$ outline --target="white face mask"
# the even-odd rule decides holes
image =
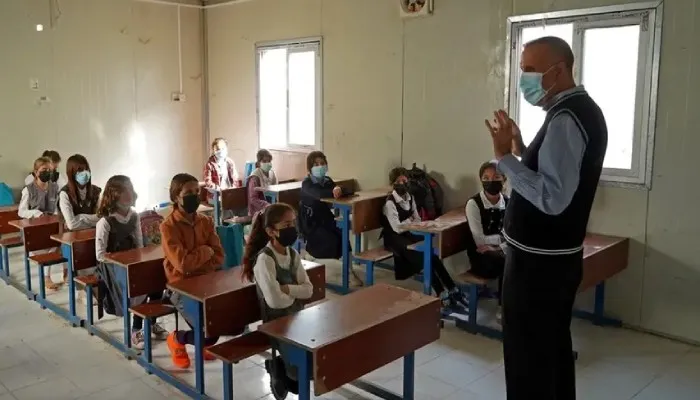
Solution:
[[[219,149],[214,152],[215,157],[220,160],[226,158],[228,154],[227,149]]]

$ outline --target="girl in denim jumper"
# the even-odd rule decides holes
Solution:
[[[246,246],[243,262],[243,278],[256,283],[263,323],[298,312],[304,308],[302,300],[311,298],[313,291],[313,287],[303,266],[299,255],[293,246],[297,239],[296,218],[295,212],[288,204],[278,203],[269,206],[259,213],[254,220],[253,230]],[[265,362],[266,368],[271,377],[270,381],[272,392],[276,399],[284,399],[289,391],[298,394],[298,384],[296,380],[296,370],[288,364],[284,348],[273,342],[273,349],[281,355]]]

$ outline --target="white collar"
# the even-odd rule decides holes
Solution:
[[[409,204],[410,206],[411,195],[407,192],[405,196],[405,197],[398,195],[395,189],[392,193],[394,200],[398,203],[405,204]]]
[[[480,193],[481,199],[485,209],[497,208],[500,209],[505,209],[505,202],[503,194],[501,193],[500,197],[497,203],[493,205],[487,197],[483,189]]]

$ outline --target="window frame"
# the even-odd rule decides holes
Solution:
[[[637,78],[632,156],[632,165],[630,169],[604,168],[601,175],[601,183],[616,186],[651,189],[654,142],[657,113],[658,83],[663,12],[663,1],[657,1],[634,3],[622,5],[599,7],[509,17],[507,21],[505,76],[505,108],[515,121],[519,121],[519,99],[520,93],[518,85],[520,52],[522,48],[522,29],[535,26],[573,23],[572,49],[575,57],[574,76],[576,82],[581,82],[582,74],[584,39],[586,29],[640,25]]]
[[[322,51],[323,45],[322,36],[294,39],[259,42],[254,45],[255,68],[256,102],[256,128],[258,139],[258,148],[262,147],[260,125],[261,100],[260,87],[260,54],[261,50],[269,50],[277,48],[287,48],[287,111],[286,115],[287,121],[286,127],[285,146],[266,146],[265,148],[269,150],[300,152],[307,152],[315,150],[322,150],[323,146],[323,55]],[[289,55],[302,49],[310,47],[315,47],[316,57],[316,72],[315,81],[316,85],[315,126],[315,145],[310,145],[290,144],[289,139],[290,135],[289,118],[289,84],[288,80],[289,68]]]

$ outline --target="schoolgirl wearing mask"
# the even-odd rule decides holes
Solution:
[[[393,253],[395,277],[398,280],[403,280],[423,271],[423,253],[408,249],[410,245],[422,240],[422,238],[406,230],[405,225],[421,221],[413,196],[407,191],[408,173],[405,168],[398,167],[390,170],[389,179],[393,186],[393,190],[388,196],[383,208],[382,223],[382,236],[384,240],[384,247]],[[444,312],[457,308],[467,308],[467,302],[466,297],[455,284],[449,273],[440,259],[433,253],[432,260],[432,266],[431,285],[437,296],[442,300]]]
[[[272,155],[267,149],[260,149],[256,155],[256,160],[255,169],[248,178],[247,182],[248,214],[251,218],[258,212],[270,205],[266,200],[263,193],[256,188],[265,188],[278,183],[277,178],[272,167]]]
[[[508,197],[503,194],[503,188],[506,178],[497,171],[497,165],[495,161],[489,161],[482,164],[479,170],[479,175],[482,185],[482,190],[467,201],[465,210],[472,237],[468,237],[467,250],[471,266],[470,273],[485,279],[498,279],[499,294],[501,290],[505,260],[504,249],[506,245],[502,235],[503,224]]]

